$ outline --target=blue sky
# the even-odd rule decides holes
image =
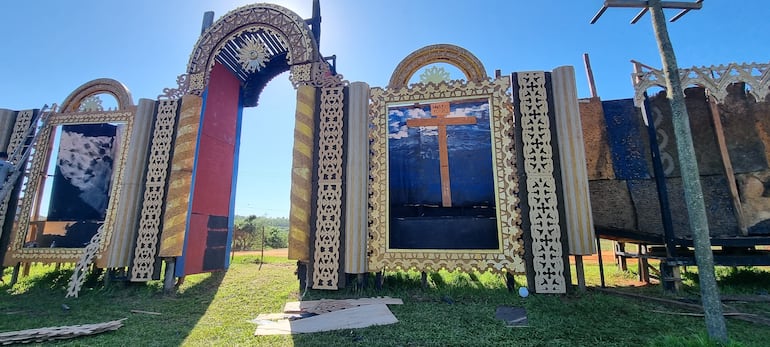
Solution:
[[[324,55],[337,55],[338,70],[348,81],[364,81],[373,86],[385,86],[396,65],[412,51],[431,44],[450,43],[467,48],[482,61],[491,76],[497,68],[505,74],[515,71],[548,70],[564,65],[575,65],[579,97],[589,97],[582,59],[582,53],[589,53],[599,94],[604,100],[632,98],[630,58],[658,68],[661,64],[648,15],[636,25],[629,24],[637,9],[609,9],[595,25],[587,24],[604,1],[598,0],[489,0],[485,1],[449,0],[321,0],[322,28],[321,50]],[[176,76],[185,71],[189,56],[199,35],[204,11],[215,11],[215,19],[249,1],[149,0],[123,1],[0,1],[0,13],[4,14],[0,26],[0,108],[21,110],[61,101],[74,89],[92,79],[106,77],[119,80],[131,89],[135,103],[140,98],[155,99],[164,87],[175,87]],[[272,81],[261,96],[259,107],[245,110],[235,213],[277,216],[288,216],[289,186],[295,95],[285,74]],[[693,11],[668,27],[681,67],[721,64],[732,62],[769,62],[770,56],[767,34],[770,30],[770,3],[762,0],[705,0],[703,10]],[[305,18],[311,15],[311,0],[274,1]],[[669,17],[677,12],[667,11]]]

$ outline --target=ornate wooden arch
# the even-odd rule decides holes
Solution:
[[[413,52],[400,62],[394,71],[389,82],[388,88],[399,88],[407,86],[408,82],[417,70],[427,65],[435,63],[448,63],[454,65],[464,73],[468,81],[478,82],[487,80],[488,76],[482,62],[474,55],[469,51],[461,47],[449,44],[438,44],[424,47]]]
[[[189,94],[200,95],[208,82],[210,72],[221,49],[231,40],[246,32],[261,29],[266,30],[279,37],[279,44],[284,45],[288,52],[286,58],[292,72],[292,81],[295,87],[300,84],[310,82],[315,70],[313,63],[321,60],[316,40],[304,19],[290,10],[278,5],[270,4],[254,4],[241,7],[228,13],[217,21],[202,34],[195,45],[188,64],[187,73],[190,77]]]
[[[131,94],[127,87],[118,81],[113,79],[105,78],[101,78],[90,81],[82,85],[73,91],[64,101],[60,109],[62,113],[77,112],[84,99],[97,94],[106,93],[115,97],[118,104],[118,110],[127,110],[133,107]]]
[[[708,91],[710,96],[715,98],[720,103],[728,94],[727,87],[734,83],[742,82],[751,87],[749,93],[758,101],[766,100],[770,90],[770,64],[749,63],[731,63],[726,65],[719,65],[685,68],[679,69],[682,86],[696,85],[703,87]],[[657,86],[666,89],[664,74],[662,70],[652,68],[643,64],[637,63],[644,70],[634,74],[634,84],[635,92],[634,101],[637,106],[641,106],[644,101],[644,94],[649,88]]]

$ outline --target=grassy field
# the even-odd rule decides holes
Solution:
[[[62,341],[54,344],[79,346],[456,346],[713,346],[706,337],[703,318],[658,313],[653,311],[679,312],[673,308],[591,291],[566,295],[533,295],[524,299],[507,291],[503,279],[493,274],[467,274],[443,272],[429,275],[429,288],[421,288],[420,274],[415,272],[386,273],[384,290],[376,291],[373,286],[357,291],[347,289],[336,292],[309,291],[303,299],[367,297],[387,295],[404,299],[404,305],[389,306],[400,323],[370,328],[291,336],[253,336],[256,326],[248,321],[263,313],[279,312],[285,302],[297,300],[299,296],[294,264],[282,257],[267,257],[260,270],[257,255],[237,256],[228,272],[190,276],[175,294],[164,295],[161,282],[126,285],[118,282],[104,287],[99,278],[91,278],[78,299],[64,299],[71,269],[54,270],[53,266],[37,266],[13,288],[4,283],[0,288],[0,332],[43,327],[103,322],[127,317],[124,327],[114,332]],[[766,293],[770,286],[770,274],[756,269],[719,269],[723,293],[735,294]],[[733,346],[767,346],[770,339],[770,327],[729,319],[728,327]],[[528,310],[529,328],[508,328],[494,317],[495,308],[501,305],[522,306]],[[770,316],[770,303],[741,304],[730,302],[738,310]],[[634,275],[620,272],[608,265],[608,283],[634,284]],[[686,286],[681,298],[697,300],[696,274],[685,273]],[[626,291],[663,296],[659,286],[619,288]],[[589,285],[598,285],[598,268],[590,264],[587,269]],[[162,315],[136,314],[130,310],[157,311]],[[2,276],[6,284],[10,278],[10,269]],[[518,284],[523,284],[523,277],[517,277]]]

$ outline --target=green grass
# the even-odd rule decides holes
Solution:
[[[128,317],[123,328],[112,332],[53,343],[57,345],[119,346],[489,346],[718,346],[707,339],[702,318],[653,313],[653,310],[671,311],[675,309],[590,291],[565,295],[533,295],[524,299],[508,291],[501,277],[490,273],[452,273],[444,271],[430,274],[427,288],[422,288],[419,272],[387,272],[383,290],[375,291],[371,277],[366,288],[357,290],[351,287],[338,291],[308,291],[303,299],[368,297],[385,295],[404,299],[404,305],[391,305],[390,309],[400,321],[393,325],[292,336],[252,336],[256,326],[248,321],[262,313],[279,312],[286,301],[296,300],[299,295],[294,263],[283,258],[267,257],[259,270],[259,256],[236,256],[228,272],[189,276],[175,294],[164,295],[160,281],[129,285],[118,283],[105,286],[99,278],[90,278],[79,299],[64,299],[71,268],[54,271],[53,266],[37,266],[12,289],[6,284],[0,286],[0,332],[52,326],[94,323]],[[744,293],[770,288],[770,274],[757,268],[734,272],[719,269],[720,283],[724,289]],[[770,338],[770,327],[739,321],[727,320],[732,346],[766,346]],[[528,310],[529,328],[506,328],[503,323],[494,319],[494,310],[501,305],[523,306]],[[632,275],[614,270],[608,266],[608,281],[625,280]],[[663,295],[658,285],[644,288],[623,288],[654,295]],[[599,283],[597,266],[587,266],[589,285]],[[751,303],[752,312],[770,314],[770,304]],[[689,278],[683,298],[691,297],[696,292]],[[131,309],[160,312],[160,316],[130,313]],[[9,282],[11,270],[6,270],[3,279]],[[517,286],[524,283],[523,276],[516,276]]]

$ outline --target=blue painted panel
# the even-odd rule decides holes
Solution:
[[[642,140],[642,133],[646,134],[639,124],[642,124],[638,111],[634,105],[632,99],[620,99],[622,100],[603,101],[602,105],[606,123],[615,174],[617,179],[625,180],[650,178],[646,159],[649,155]]]

